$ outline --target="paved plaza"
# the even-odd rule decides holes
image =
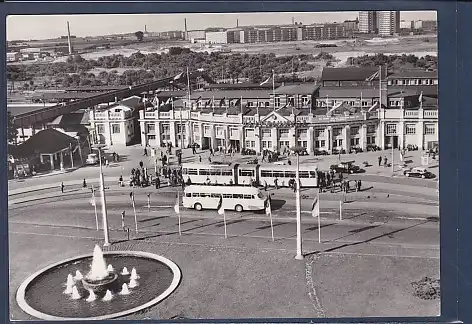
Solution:
[[[379,155],[391,158],[391,151],[361,153],[341,156],[341,161],[370,162],[364,173],[349,175],[349,179],[361,179],[364,190],[347,194],[327,192],[320,194],[321,222],[321,244],[318,240],[317,219],[311,216],[311,203],[318,190],[305,188],[301,192],[302,226],[304,261],[295,261],[296,241],[295,194],[287,188],[279,189],[269,188],[267,193],[272,195],[274,242],[271,238],[270,220],[264,213],[227,213],[228,238],[224,238],[224,220],[214,211],[181,210],[182,236],[178,232],[178,221],[173,210],[177,188],[164,185],[161,189],[149,188],[134,188],[138,229],[136,233],[132,206],[129,199],[130,187],[119,187],[117,182],[121,173],[125,178],[141,159],[152,173],[153,160],[142,156],[142,148],[137,146],[118,152],[126,158],[103,169],[107,191],[107,207],[112,245],[108,250],[132,250],[147,251],[168,257],[179,265],[183,274],[181,285],[169,298],[148,310],[125,318],[130,319],[211,318],[274,317],[397,316],[431,316],[439,314],[439,300],[421,300],[413,296],[411,283],[426,277],[439,278],[439,225],[437,179],[411,179],[403,176],[398,165],[394,175],[391,170],[375,163]],[[21,282],[34,271],[59,260],[90,252],[94,244],[103,242],[101,222],[97,231],[94,210],[90,203],[90,190],[81,188],[83,179],[98,187],[98,166],[86,166],[68,172],[45,175],[9,183],[10,283],[11,314],[13,319],[32,319],[16,306],[14,295]],[[302,156],[301,164],[315,164],[322,170],[337,162],[338,156]],[[412,167],[420,164],[420,152],[408,152],[406,159]],[[121,229],[121,211],[126,213],[125,226],[130,229],[129,234]],[[230,161],[242,163],[253,157],[236,155]],[[189,150],[184,150],[184,162],[196,159]],[[436,159],[429,169],[434,173],[438,170]],[[151,195],[151,209],[147,204],[147,194]],[[101,221],[99,198],[97,199],[98,216]],[[64,194],[59,190],[62,182],[65,186]],[[339,201],[344,201],[340,217]],[[199,152],[204,158],[209,152]],[[228,159],[223,156],[215,157],[221,160]]]

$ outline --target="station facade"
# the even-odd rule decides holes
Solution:
[[[283,85],[274,90],[241,90],[195,91],[189,96],[171,99],[167,104],[156,105],[140,111],[139,118],[142,145],[156,147],[171,144],[175,147],[187,147],[195,143],[202,148],[225,149],[231,148],[235,150],[249,149],[259,153],[265,150],[278,151],[295,146],[303,146],[310,155],[317,151],[336,152],[342,150],[348,152],[352,149],[359,148],[365,151],[370,147],[378,146],[383,149],[392,148],[406,148],[410,145],[423,149],[429,149],[438,145],[438,113],[437,90],[437,78],[428,75],[433,84],[427,89],[408,84],[408,87],[396,86],[391,80],[397,79],[394,75],[377,82],[365,81],[365,75],[353,86],[324,86],[315,84]],[[408,77],[415,80],[421,78],[409,73]]]

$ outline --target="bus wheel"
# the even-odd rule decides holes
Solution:
[[[202,209],[202,205],[200,203],[196,203],[194,206],[194,207],[197,211],[201,211]]]
[[[243,211],[243,207],[242,206],[238,204],[238,205],[235,206],[235,210],[238,212],[242,212]]]

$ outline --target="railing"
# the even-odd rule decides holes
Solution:
[[[405,110],[404,113],[404,117],[407,118],[418,118],[419,116],[419,111],[411,111]]]
[[[155,119],[156,117],[156,113],[154,112],[145,112],[144,117],[146,119]]]
[[[432,111],[428,110],[424,110],[426,111],[423,111],[423,118],[438,118],[438,111],[434,110]]]
[[[315,123],[320,122],[326,123],[333,122],[341,122],[356,121],[360,121],[365,119],[362,115],[355,115],[353,116],[317,116],[313,118],[313,122]]]
[[[170,112],[160,112],[159,114],[159,118],[170,118],[171,116],[170,117]]]

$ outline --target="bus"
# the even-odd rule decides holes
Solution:
[[[227,186],[205,185],[192,185],[185,187],[183,198],[183,207],[195,209],[199,211],[203,209],[217,209],[221,196],[222,198],[223,208],[226,210],[234,210],[238,212],[253,210],[255,211],[264,209],[266,203],[267,197],[263,195],[258,188],[247,186]]]
[[[274,180],[277,178],[278,182],[278,186],[283,187],[288,186],[288,182],[291,178],[296,179],[296,165],[270,165],[236,164],[232,165],[228,164],[183,163],[182,168],[182,175],[185,181],[190,178],[192,184],[207,184],[230,185],[251,185],[253,181],[262,186],[266,183],[269,186],[275,186]],[[299,171],[301,187],[318,187],[318,169],[317,165],[300,165]]]
[[[261,186],[265,184],[266,182],[268,186],[275,186],[275,179],[279,180],[278,181],[278,186],[283,187],[288,186],[289,180],[292,179],[296,179],[296,166],[290,165],[262,165],[259,169],[258,180]],[[316,165],[300,165],[299,169],[300,187],[318,187],[318,175],[319,171]]]

